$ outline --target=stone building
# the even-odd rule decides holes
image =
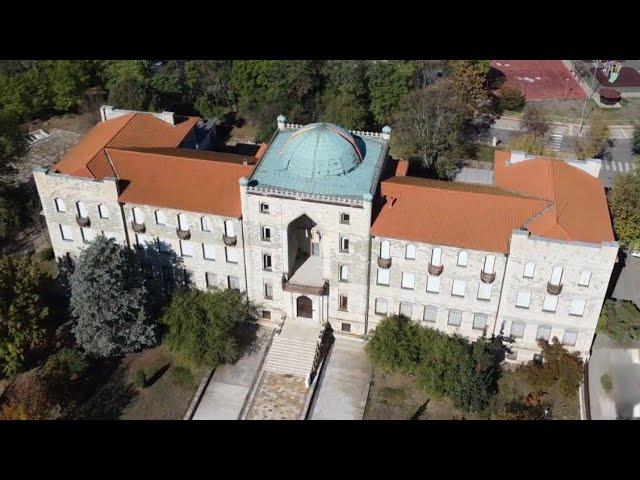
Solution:
[[[474,339],[482,335],[501,334],[514,339],[511,361],[526,361],[540,351],[535,340],[556,338],[587,357],[617,253],[602,184],[597,178],[597,161],[574,165],[557,159],[528,157],[518,152],[497,152],[492,184],[448,182],[406,176],[408,163],[388,157],[389,126],[379,133],[349,131],[332,124],[293,125],[278,116],[276,133],[254,158],[208,151],[197,118],[124,111],[102,107],[102,121],[56,165],[33,171],[55,254],[71,262],[100,233],[132,247],[157,249],[160,255],[174,253],[185,281],[199,288],[239,288],[258,306],[263,322],[279,325],[298,322],[320,326],[329,323],[337,334],[365,337],[385,315],[399,314],[430,327]],[[156,264],[157,276],[166,273]]]

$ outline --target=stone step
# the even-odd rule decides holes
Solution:
[[[288,374],[305,377],[311,372],[316,350],[316,341],[310,338],[306,339],[287,337],[280,335],[275,337],[272,344],[266,360],[264,369],[275,373]]]

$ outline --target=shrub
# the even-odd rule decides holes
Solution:
[[[406,373],[415,371],[421,360],[421,329],[418,325],[398,316],[391,316],[385,318],[379,323],[366,346],[366,350],[374,366],[389,372],[398,370]]]
[[[527,397],[521,397],[510,400],[495,414],[495,418],[503,420],[547,420],[551,419],[551,403],[543,401],[539,399],[540,395],[534,394]]]
[[[613,383],[611,377],[607,374],[605,374],[601,376],[601,383],[602,387],[606,393],[610,393],[613,389]]]
[[[135,384],[137,388],[142,389],[146,387],[147,385],[147,378],[145,373],[142,369],[138,369],[136,372],[135,377]]]
[[[521,127],[527,132],[543,138],[546,134],[549,128],[549,125],[542,107],[536,103],[527,103],[526,107],[524,108]]]
[[[499,90],[499,106],[501,111],[522,111],[526,103],[526,98],[522,92],[519,89],[503,85]]]
[[[597,328],[598,332],[604,333],[616,340],[636,340],[640,339],[640,311],[633,302],[620,300],[606,299],[602,308]]]
[[[48,247],[44,249],[37,253],[37,260],[41,262],[52,261],[55,257],[53,249],[54,248]]]
[[[71,390],[71,384],[77,377],[81,377],[86,371],[89,365],[83,353],[77,350],[69,348],[63,348],[51,355],[47,360],[40,371],[39,375],[49,394],[62,403],[66,402],[69,398]]]
[[[32,372],[30,372],[16,378],[7,388],[4,395],[7,399],[5,403],[0,406],[0,420],[44,420],[56,418],[60,410],[54,404],[48,394],[45,386],[39,377]]]
[[[545,154],[544,139],[543,137],[530,133],[525,133],[512,138],[509,142],[509,148],[512,150],[522,151],[527,154],[536,155],[541,155]]]
[[[186,387],[191,386],[195,383],[195,379],[190,369],[184,366],[179,365],[174,368],[172,372],[172,376],[175,383],[181,386]]]

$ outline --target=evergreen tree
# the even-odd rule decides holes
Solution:
[[[414,62],[404,61],[376,61],[370,63],[367,71],[369,94],[371,100],[370,109],[374,122],[381,126],[389,124],[400,107],[402,101],[409,91],[410,84],[416,72],[416,66]]]

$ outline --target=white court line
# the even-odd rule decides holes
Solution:
[[[603,164],[605,168],[605,170],[610,170],[610,167],[608,162],[603,162]]]
[[[618,162],[619,169],[621,172],[624,171],[621,161],[620,163],[618,160],[617,164]]]
[[[627,172],[631,171],[630,170],[630,164],[628,163],[626,163],[624,164]]]
[[[611,161],[613,162],[610,162],[611,166],[611,168],[613,171],[617,171],[616,165],[615,162]]]

